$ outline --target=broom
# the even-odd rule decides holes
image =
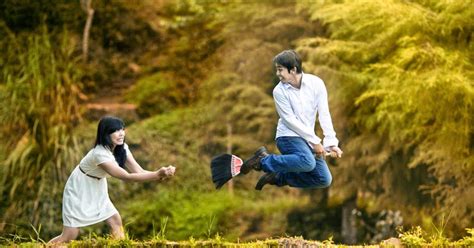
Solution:
[[[236,155],[228,154],[222,154],[215,157],[211,160],[211,168],[212,180],[216,187],[216,189],[219,189],[232,178],[240,174],[240,170],[243,164],[243,160]],[[332,154],[326,150],[326,156],[330,156]]]
[[[227,182],[232,178],[240,174],[240,170],[243,163],[242,159],[234,155],[230,154],[222,154],[215,157],[211,160],[211,168],[212,180],[218,190]]]

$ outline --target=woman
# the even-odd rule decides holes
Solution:
[[[113,117],[104,117],[99,121],[96,140],[94,148],[90,150],[73,171],[66,183],[63,195],[63,230],[62,234],[49,241],[49,243],[57,243],[68,242],[76,238],[79,233],[79,228],[95,224],[105,220],[110,227],[112,237],[120,239],[124,237],[124,232],[121,217],[108,196],[107,182],[106,178],[110,176],[126,181],[144,181],[163,180],[173,176],[175,172],[175,167],[171,166],[163,167],[155,171],[146,171],[137,163],[125,142],[125,133],[123,120]],[[130,173],[125,170],[126,167]]]

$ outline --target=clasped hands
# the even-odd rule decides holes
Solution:
[[[169,178],[173,176],[174,176],[176,168],[174,166],[170,165],[169,166],[160,168],[156,172],[158,181],[159,180],[164,180]]]
[[[314,151],[318,157],[323,157],[329,156],[335,158],[341,158],[343,153],[343,152],[339,147],[335,146],[331,146],[330,145],[329,150],[324,149],[324,148],[321,144],[317,144],[313,146]]]

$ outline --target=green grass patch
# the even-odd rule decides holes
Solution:
[[[474,247],[474,228],[466,228],[467,236],[456,241],[451,241],[444,237],[429,235],[419,227],[415,227],[410,230],[399,234],[399,239],[393,238],[382,242],[378,244],[369,245],[365,244],[353,245],[335,244],[331,238],[323,241],[306,240],[300,237],[285,237],[262,239],[249,242],[242,242],[238,240],[233,242],[229,241],[217,234],[212,237],[200,239],[196,239],[192,237],[186,240],[176,241],[171,241],[166,239],[162,236],[157,235],[150,239],[146,240],[132,240],[128,234],[124,240],[116,240],[112,239],[108,236],[104,237],[97,237],[89,235],[81,240],[76,240],[69,243],[64,247],[174,247],[247,247],[251,248],[264,247]],[[0,247],[42,247],[46,244],[41,239],[27,238],[16,236],[8,238],[0,237]]]

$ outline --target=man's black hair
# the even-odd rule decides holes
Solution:
[[[288,72],[293,69],[296,68],[296,73],[301,73],[302,71],[302,62],[300,56],[293,50],[286,50],[276,55],[273,59],[273,64],[278,64],[286,68],[287,68]]]

